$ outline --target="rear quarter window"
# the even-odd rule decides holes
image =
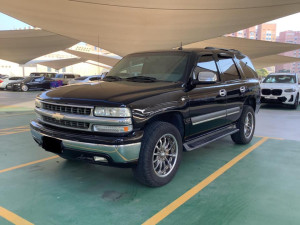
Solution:
[[[247,78],[256,78],[258,77],[255,69],[251,61],[248,57],[243,57],[245,58],[239,59],[240,66],[241,66],[244,73],[244,76]]]

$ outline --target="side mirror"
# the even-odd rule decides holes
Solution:
[[[208,71],[202,71],[200,72],[199,72],[196,78],[196,79],[193,80],[192,84],[196,85],[197,84],[212,84],[217,82],[217,75],[215,73]]]

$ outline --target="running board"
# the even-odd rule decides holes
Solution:
[[[227,136],[235,133],[239,131],[240,130],[232,126],[228,127],[226,127],[210,133],[206,134],[187,142],[183,144],[186,150],[187,151],[191,151],[201,147],[210,143],[214,141]]]

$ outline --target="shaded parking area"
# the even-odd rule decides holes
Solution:
[[[31,137],[28,124],[35,115],[30,105],[33,101],[34,94],[16,102],[11,98],[16,98],[23,93],[11,93],[6,99],[1,102],[0,123],[0,224],[140,224],[144,223],[149,224],[157,223],[166,224],[298,224],[300,220],[299,210],[300,190],[300,170],[299,166],[300,154],[300,140],[297,136],[296,125],[300,118],[300,111],[291,110],[268,106],[262,107],[257,119],[258,123],[255,137],[249,145],[243,146],[235,145],[228,137],[194,151],[184,153],[182,163],[178,172],[173,181],[167,185],[159,188],[147,188],[134,180],[130,169],[111,168],[74,161],[68,161],[46,152],[37,146]],[[282,118],[281,131],[276,122],[278,118]],[[287,139],[289,132],[296,134],[292,137]]]

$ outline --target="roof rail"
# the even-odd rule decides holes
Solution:
[[[242,54],[239,50],[233,49],[218,48],[214,47],[205,47],[205,49],[212,50],[220,50],[234,52],[241,54]]]

